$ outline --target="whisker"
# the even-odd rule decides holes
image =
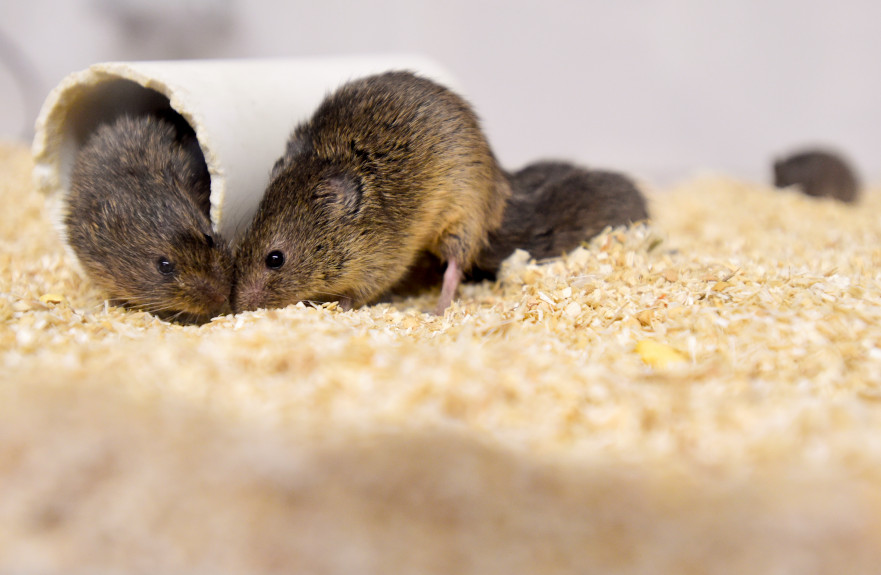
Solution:
[[[177,309],[168,305],[162,305],[158,303],[146,302],[138,306],[137,310],[149,313],[156,316],[165,321],[170,322],[190,324],[199,324],[204,323],[210,319],[210,314],[204,313],[195,313],[181,309]]]
[[[157,312],[178,311],[177,307],[165,300],[161,299],[154,299],[144,299],[130,302],[130,307],[144,311],[148,311],[152,313]]]
[[[111,307],[119,308],[123,310],[142,312],[154,315],[165,321],[181,323],[204,323],[216,315],[209,312],[193,312],[180,309],[164,300],[151,298],[138,300],[119,298],[107,298],[98,303],[85,306],[84,311],[88,313],[109,314]]]
[[[234,229],[233,232],[233,238],[230,239],[230,243],[231,245],[234,240],[234,239],[239,237],[243,227],[244,223],[241,219],[236,224]]]
[[[106,314],[109,310],[109,302],[105,299],[99,303],[89,306],[85,306],[85,310],[94,313],[99,313],[103,310]]]
[[[343,298],[350,297],[349,295],[341,293],[328,292],[322,291],[316,291],[315,294],[319,296],[329,296],[337,298]]]
[[[180,320],[180,318],[184,316],[185,312],[181,310],[167,318],[168,321],[176,321]]]

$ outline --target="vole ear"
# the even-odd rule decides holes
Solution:
[[[302,127],[298,127],[287,142],[285,153],[275,164],[271,170],[270,179],[275,179],[285,168],[289,164],[291,159],[310,150],[311,148],[311,141],[303,132]]]
[[[362,188],[358,179],[350,175],[340,175],[329,178],[326,183],[327,189],[327,194],[332,197],[335,201],[342,205],[347,213],[354,214],[358,212],[362,204]]]
[[[272,169],[270,175],[270,181],[275,180],[277,177],[283,170],[287,164],[285,155],[277,160]]]

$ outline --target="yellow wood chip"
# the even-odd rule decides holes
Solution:
[[[654,368],[663,368],[674,363],[687,361],[685,355],[672,347],[652,340],[640,340],[636,345],[636,351],[644,362]]]
[[[47,304],[49,303],[58,304],[62,303],[65,299],[63,295],[52,293],[43,294],[39,299],[42,303]]]

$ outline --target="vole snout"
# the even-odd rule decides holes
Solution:
[[[263,301],[264,286],[262,281],[258,280],[253,280],[244,285],[237,284],[233,286],[231,294],[230,303],[233,311],[236,313],[244,311],[252,311],[260,308],[264,306]]]

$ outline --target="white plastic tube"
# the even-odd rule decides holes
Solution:
[[[324,96],[348,80],[392,69],[407,69],[434,79],[454,89],[458,88],[449,73],[431,59],[415,55],[363,56],[257,60],[208,60],[99,63],[65,78],[48,96],[37,120],[32,150],[35,162],[34,175],[38,189],[49,194],[67,194],[76,153],[97,126],[124,113],[145,113],[170,107],[184,118],[195,131],[211,176],[211,219],[216,230],[230,241],[246,228],[268,183],[271,167],[284,152],[286,140],[297,123],[310,117]]]

